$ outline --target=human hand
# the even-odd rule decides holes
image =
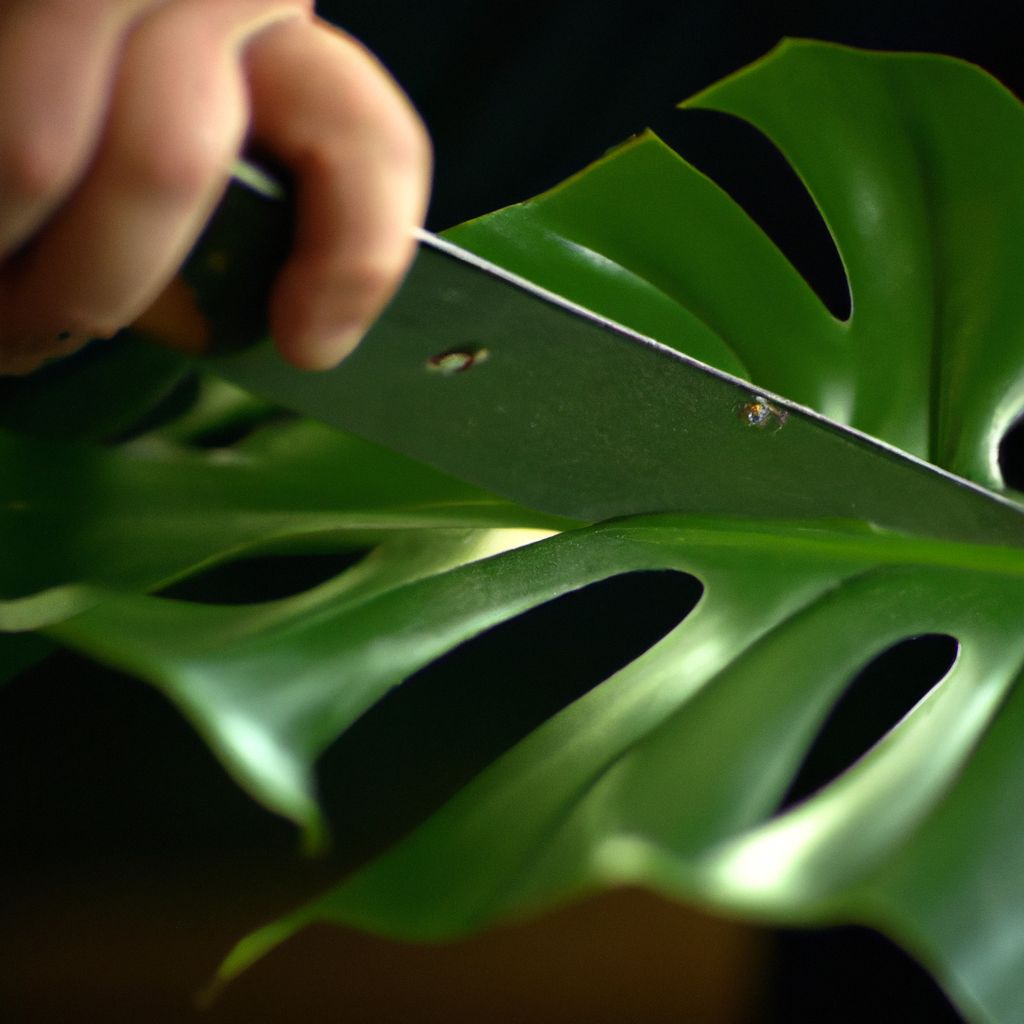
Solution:
[[[430,147],[425,130],[404,95],[376,60],[353,39],[314,16],[311,0],[3,0],[0,15],[0,373],[27,373],[49,358],[73,351],[94,337],[108,337],[140,316],[166,287],[196,240],[227,184],[233,159],[248,140],[286,167],[295,183],[297,218],[294,248],[275,284],[269,303],[270,330],[284,356],[304,369],[330,367],[350,351],[400,282],[414,251],[413,228],[422,221],[429,187]]]

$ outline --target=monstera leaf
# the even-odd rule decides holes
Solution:
[[[1024,1017],[1024,846],[1016,795],[1024,780],[1024,516],[1019,545],[952,542],[881,530],[868,523],[747,517],[641,516],[588,525],[555,521],[308,422],[269,422],[237,445],[196,449],[210,408],[246,402],[211,384],[201,411],[104,450],[11,435],[4,442],[7,536],[20,538],[5,565],[3,627],[30,630],[147,678],[180,706],[253,796],[299,823],[314,844],[324,831],[312,773],[329,744],[402,681],[448,651],[528,609],[620,573],[677,571],[703,590],[693,610],[657,643],[504,752],[401,840],[310,905],[242,942],[222,969],[228,978],[296,929],[317,920],[343,921],[392,935],[424,939],[450,937],[605,886],[636,882],[680,898],[782,922],[862,921],[886,931],[922,958],[973,1019],[1011,1021]],[[748,119],[777,145],[806,184],[833,235],[851,284],[852,317],[837,321],[775,247],[724,193],[649,135],[633,141],[550,193],[454,230],[453,239],[557,292],[703,360],[892,443],[994,491],[1005,492],[996,447],[1024,404],[1024,197],[1024,111],[1012,96],[978,69],[941,57],[873,54],[813,43],[791,43],[689,102]],[[820,790],[779,809],[822,723],[858,672],[895,644],[925,633],[953,638],[958,653],[946,676],[858,761]],[[248,607],[204,603],[149,591],[246,551],[373,549],[339,576],[292,595]],[[27,472],[43,456],[57,469],[47,484]],[[24,524],[31,509],[44,514],[44,526]],[[548,684],[528,677],[523,693]],[[19,664],[37,652],[18,646]]]

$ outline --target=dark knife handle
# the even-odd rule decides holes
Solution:
[[[263,340],[268,334],[268,303],[271,287],[290,250],[294,226],[293,197],[286,177],[248,159],[235,162],[229,187],[177,277],[151,309],[133,324],[133,331],[197,354],[218,355],[243,350]]]

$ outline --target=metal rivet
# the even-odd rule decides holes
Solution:
[[[786,423],[789,413],[773,404],[764,396],[758,395],[753,397],[747,402],[739,406],[738,413],[740,418],[746,425],[762,429],[770,428],[777,431]]]

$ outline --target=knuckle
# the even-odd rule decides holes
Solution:
[[[431,166],[433,158],[433,148],[427,129],[416,113],[409,109],[408,116],[399,122],[392,145],[393,158],[400,166],[407,166],[419,171]]]
[[[392,170],[419,175],[430,167],[432,160],[432,145],[426,128],[414,110],[404,98],[392,97],[378,114],[361,127],[363,134],[362,141],[367,151]]]
[[[426,128],[416,113],[404,98],[392,98],[385,107],[361,126],[361,137],[358,142],[384,167],[390,171],[422,178],[429,170],[432,163],[432,145]]]
[[[138,190],[187,201],[202,194],[223,170],[225,163],[220,147],[194,137],[182,139],[171,133],[152,145],[133,148],[125,157],[122,168],[126,179]]]
[[[56,142],[49,133],[43,132],[31,137],[23,138],[0,148],[0,189],[6,200],[26,205],[45,204],[60,196],[71,180],[74,165],[72,155],[65,147]]]

